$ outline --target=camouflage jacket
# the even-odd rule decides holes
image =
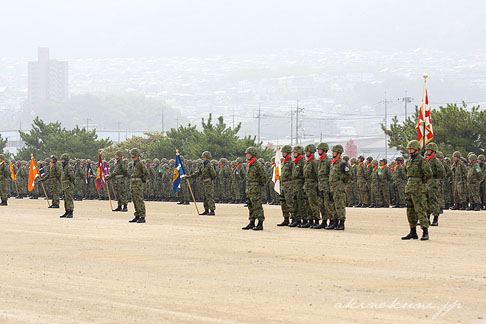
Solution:
[[[351,176],[351,172],[349,165],[342,159],[340,158],[336,160],[333,160],[330,172],[329,180],[330,182],[331,190],[335,190],[341,187],[344,187],[347,182],[349,182]]]
[[[425,194],[425,184],[432,176],[432,171],[428,162],[424,157],[419,154],[417,154],[408,159],[405,167],[408,180],[405,189],[405,193]]]
[[[331,159],[325,155],[320,157],[319,161],[318,176],[318,186],[319,190],[324,192],[328,192],[330,188],[329,182],[329,178],[331,167]]]

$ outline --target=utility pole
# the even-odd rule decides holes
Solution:
[[[295,121],[296,127],[295,135],[296,141],[296,145],[300,144],[299,143],[299,112],[303,113],[304,112],[304,108],[299,108],[299,101],[297,101],[296,114],[296,123]]]
[[[233,107],[232,120],[232,129],[236,128],[235,127],[234,123],[235,121],[235,110]]]
[[[120,143],[120,121],[118,121],[118,143]]]
[[[411,97],[407,96],[407,91],[405,91],[405,96],[402,98],[398,98],[398,101],[403,101],[405,106],[405,115],[404,120],[406,121],[408,116],[407,107],[408,103],[412,103],[410,102],[414,99]]]
[[[379,103],[384,103],[384,111],[385,116],[384,124],[386,130],[387,128],[387,117],[388,119],[387,112],[387,104],[393,102],[387,100],[387,95],[385,91],[385,96],[384,100]],[[385,158],[387,158],[387,136],[385,132]]]
[[[290,137],[291,142],[291,146],[293,146],[293,134],[294,130],[293,125],[294,120],[293,117],[294,113],[292,107],[290,109],[290,121],[291,135],[291,139]]]
[[[177,129],[179,128],[179,121],[178,117],[176,117],[176,121]]]

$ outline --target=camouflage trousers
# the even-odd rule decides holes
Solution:
[[[59,181],[54,179],[50,181],[50,192],[52,196],[52,205],[57,206],[59,206],[60,202],[59,196],[60,194],[60,185],[61,185]]]
[[[119,206],[123,206],[127,204],[127,192],[125,183],[125,179],[123,176],[119,177],[117,176],[115,179],[115,186],[116,196],[117,202]]]
[[[417,191],[416,193],[406,193],[407,201],[407,216],[410,228],[415,228],[419,220],[422,228],[429,228],[429,221],[426,214],[427,210],[428,210],[427,205],[427,199],[426,195],[423,191],[421,192]]]
[[[464,185],[465,184],[461,181],[454,181],[453,184],[453,190],[454,202],[457,204],[465,204],[466,202],[466,195]]]
[[[293,184],[294,199],[293,197],[293,210],[292,214],[295,220],[303,220],[306,214],[305,205],[305,194],[303,189],[303,182],[299,181],[298,181]]]
[[[63,189],[64,203],[65,211],[70,211],[71,213],[74,209],[74,204],[73,200],[74,196],[74,184],[72,183],[63,183]]]
[[[292,184],[290,181],[285,183],[281,183],[280,194],[280,201],[283,217],[293,217],[294,192],[294,189]]]
[[[204,179],[202,187],[203,191],[204,209],[207,210],[215,210],[214,191],[214,183],[212,179]]]
[[[145,218],[146,214],[146,212],[144,200],[144,189],[143,182],[140,180],[131,180],[131,189],[132,199],[134,206],[135,211],[134,213],[134,217]]]
[[[383,204],[384,207],[389,207],[390,205],[390,188],[389,181],[381,181],[379,186],[381,190],[382,194]]]
[[[383,205],[382,192],[380,187],[380,183],[377,181],[372,181],[371,186],[371,203],[374,204],[379,205],[379,206]]]
[[[8,180],[4,179],[6,180],[0,180],[0,196],[2,201],[7,201],[9,188],[8,189],[9,182],[8,184]]]
[[[306,180],[304,185],[304,189],[306,198],[304,202],[306,209],[306,215],[305,220],[320,220],[320,211],[319,206],[320,206],[317,186],[317,182],[313,181]]]
[[[262,205],[262,196],[263,186],[256,184],[251,184],[246,188],[247,200],[248,200],[249,220],[253,221],[257,219],[260,221],[265,221],[263,206]]]
[[[368,205],[370,204],[370,200],[368,188],[367,184],[364,180],[362,181],[358,181],[358,185],[359,197],[360,203]]]
[[[320,210],[322,215],[322,219],[328,220],[327,219],[331,220],[335,219],[335,207],[333,203],[333,197],[331,192],[330,189],[325,189],[324,191],[320,191],[321,200],[320,201]]]
[[[480,204],[481,202],[480,192],[479,183],[475,181],[471,181],[467,183],[468,189],[468,199],[470,203],[475,204]]]
[[[427,215],[439,216],[441,205],[440,207],[439,193],[439,189],[438,180],[436,179],[430,179],[427,184],[426,186],[427,200],[428,209],[427,211]]]
[[[84,191],[86,184],[85,185],[85,180],[82,178],[76,178],[75,181],[75,196],[78,198],[83,198],[84,196]]]
[[[346,218],[346,209],[345,211],[346,203],[346,196],[345,187],[343,183],[336,185],[331,185],[331,189],[333,201],[335,216],[336,216],[338,220],[345,220]]]
[[[401,205],[405,205],[405,183],[404,185],[403,181],[397,181],[396,184],[396,203]]]

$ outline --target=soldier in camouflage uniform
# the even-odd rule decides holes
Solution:
[[[335,216],[334,225],[334,230],[345,230],[346,209],[345,211],[346,203],[346,197],[345,186],[350,180],[351,175],[350,174],[351,171],[349,165],[340,157],[344,150],[342,146],[338,144],[333,146],[332,150],[333,154],[333,159],[329,177],[331,191],[333,200]]]
[[[231,187],[231,168],[228,164],[228,160],[225,158],[221,158],[219,162],[220,168],[218,174],[218,179],[220,184],[221,190],[221,198],[223,203],[227,203],[230,201]]]
[[[267,178],[262,164],[256,159],[257,151],[255,147],[249,147],[245,152],[249,167],[247,172],[246,183],[246,188],[248,200],[249,219],[250,221],[248,225],[241,229],[246,230],[252,229],[255,230],[263,230],[263,223],[265,219],[261,198]],[[255,227],[255,222],[258,218],[258,223]]]
[[[379,186],[381,190],[382,194],[383,202],[382,207],[387,208],[391,207],[390,206],[390,190],[391,172],[387,165],[387,159],[382,159],[380,162],[380,166],[379,168],[381,172],[378,172],[379,176]]]
[[[61,178],[62,188],[64,200],[65,213],[59,217],[64,218],[73,218],[74,204],[73,202],[74,198],[74,189],[75,181],[74,170],[73,166],[69,162],[69,157],[67,153],[61,154],[61,161],[62,173]]]
[[[315,229],[319,229],[323,228],[328,230],[335,229],[335,211],[332,194],[330,187],[329,177],[332,164],[331,159],[327,156],[327,152],[329,149],[328,143],[320,143],[317,147],[318,152],[319,156],[318,179],[318,187],[321,199],[320,204],[320,209],[322,217],[322,221],[320,225],[314,227]],[[326,221],[329,220],[329,223]]]
[[[315,158],[316,148],[314,144],[308,144],[305,148],[305,161],[303,170],[304,180],[304,184],[303,188],[305,193],[305,198],[304,202],[305,204],[306,216],[305,218],[306,222],[299,227],[304,228],[314,227],[314,225],[319,225],[320,217],[320,201],[318,193],[318,170],[319,162]]]
[[[478,160],[477,162],[480,167],[482,171],[483,176],[479,186],[480,187],[480,191],[481,209],[485,210],[486,202],[486,175],[486,164],[485,162],[486,158],[483,154],[479,154],[481,155],[478,155]]]
[[[470,205],[467,210],[480,211],[481,209],[480,186],[480,184],[483,179],[483,175],[482,168],[477,163],[477,158],[476,154],[471,154],[469,157],[469,168],[467,174],[467,182],[469,197]]]
[[[135,217],[128,222],[135,223],[145,223],[146,213],[145,205],[143,196],[144,192],[143,185],[148,181],[149,177],[148,171],[146,167],[140,160],[140,151],[134,147],[130,152],[131,157],[133,161],[133,166],[131,174],[130,182],[132,197],[133,202],[135,211],[134,214]]]
[[[410,157],[405,165],[408,181],[405,190],[407,198],[407,216],[410,228],[409,234],[403,237],[402,240],[419,239],[416,230],[417,223],[419,220],[423,231],[423,234],[420,240],[428,240],[429,238],[428,232],[429,222],[426,214],[428,209],[427,205],[426,184],[432,177],[432,172],[429,164],[425,158],[420,155],[421,145],[417,140],[413,140],[408,143],[407,147]]]
[[[382,208],[383,204],[382,193],[380,186],[380,182],[379,179],[381,171],[381,170],[378,166],[378,161],[374,159],[371,163],[372,167],[371,180],[371,203],[369,207],[370,208]]]
[[[50,180],[49,185],[52,196],[52,205],[49,206],[49,208],[59,208],[59,195],[61,188],[62,166],[55,155],[52,155],[50,160],[51,164],[50,163],[49,171],[46,175],[42,180],[43,181]]]
[[[396,203],[394,208],[405,208],[405,186],[407,179],[404,164],[403,166],[404,161],[403,157],[396,157],[396,164],[393,173],[393,178],[395,183],[396,193]]]
[[[281,149],[283,160],[281,165],[280,176],[280,202],[282,213],[284,219],[282,223],[277,224],[277,226],[288,226],[290,223],[290,217],[293,217],[293,210],[294,188],[292,182],[292,172],[294,164],[291,157],[292,151],[292,147],[289,145],[284,145]]]
[[[83,200],[84,194],[84,189],[86,185],[85,182],[86,172],[79,159],[77,159],[76,158],[74,167],[75,185],[75,191],[74,200],[81,201]]]
[[[453,196],[453,189],[452,184],[454,175],[451,168],[451,162],[449,158],[444,156],[443,160],[443,164],[445,169],[446,174],[446,178],[444,178],[444,193],[445,205],[444,209],[449,209],[454,205]]]
[[[430,225],[433,226],[438,226],[438,219],[440,212],[441,207],[440,204],[440,182],[445,176],[445,171],[443,165],[437,157],[436,154],[438,148],[436,144],[431,142],[425,146],[428,161],[432,172],[432,176],[426,184],[427,195],[428,201],[428,208],[427,215],[430,223],[430,217],[431,213],[434,216],[433,221]]]
[[[359,192],[360,202],[359,207],[367,208],[370,204],[370,193],[368,189],[369,175],[367,168],[367,161],[365,162],[364,156],[360,156],[358,160],[359,160],[357,168],[357,183]]]
[[[303,189],[304,181],[305,181],[303,172],[305,163],[304,154],[304,149],[301,145],[296,145],[292,150],[294,158],[294,166],[292,172],[293,194],[294,192],[293,207],[293,221],[288,227],[296,227],[301,225],[302,219],[306,216],[305,203],[305,194]]]
[[[0,154],[0,193],[1,201],[0,205],[5,206],[7,206],[8,194],[8,189],[9,179],[11,178],[10,169],[6,162],[5,163],[5,158],[4,154]]]
[[[453,153],[453,158],[454,162],[452,167],[453,177],[453,193],[454,201],[455,205],[450,210],[466,210],[466,193],[464,185],[466,175],[467,171],[466,167],[461,159],[461,152],[457,151]]]
[[[210,160],[211,160],[211,153],[208,151],[204,151],[202,154],[203,163],[199,167],[194,173],[190,175],[185,176],[189,178],[194,178],[201,177],[203,182],[204,210],[200,215],[215,215],[214,189],[214,181],[216,180],[217,176],[216,172],[213,165]]]
[[[114,169],[106,178],[108,180],[114,180],[117,201],[118,205],[116,209],[113,210],[113,212],[128,212],[127,205],[128,204],[127,197],[127,191],[126,182],[129,177],[128,171],[123,160],[123,151],[115,151],[115,157],[116,163]]]

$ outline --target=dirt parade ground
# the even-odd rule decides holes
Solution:
[[[64,210],[47,209],[45,200],[9,199],[9,206],[0,208],[0,323],[38,323],[47,324],[88,323],[265,323],[446,323],[486,323],[486,212],[446,212],[440,219],[440,227],[430,229],[430,241],[403,241],[399,238],[409,232],[404,209],[349,209],[345,232],[275,227],[281,220],[279,206],[265,206],[266,219],[264,231],[242,231],[241,226],[247,225],[247,209],[240,205],[217,205],[216,216],[196,216],[194,206],[179,206],[174,203],[147,202],[147,224],[127,223],[133,213],[111,213],[108,201],[76,201],[74,219],[59,219]]]

